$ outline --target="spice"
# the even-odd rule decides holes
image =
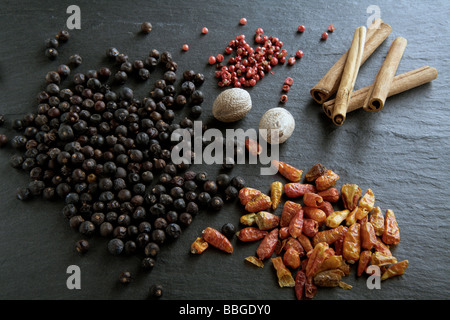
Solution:
[[[323,40],[326,40],[328,37],[328,33],[327,32],[323,32],[321,36],[322,41]]]
[[[141,25],[141,32],[145,33],[146,34],[150,33],[152,30],[152,24],[149,22],[143,22]]]
[[[212,111],[214,117],[218,120],[222,122],[234,122],[240,120],[246,116],[250,111],[252,107],[252,102],[250,94],[246,90],[238,88],[234,88],[225,90],[218,95],[213,104]]]
[[[268,233],[268,232],[259,228],[253,227],[249,226],[251,227],[246,227],[239,230],[236,234],[239,240],[244,242],[248,242],[257,241],[263,239]]]
[[[190,252],[193,254],[200,254],[208,248],[208,242],[206,241],[201,237],[197,237],[195,241],[191,244],[191,247]]]
[[[242,25],[245,25],[247,23],[247,19],[245,18],[241,18],[239,22],[241,26]]]
[[[229,240],[222,234],[218,231],[217,230],[210,227],[207,227],[207,228],[203,230],[202,235],[203,239],[211,245],[223,251],[228,253],[232,253],[233,251],[233,247]]]
[[[290,112],[283,108],[271,108],[263,114],[261,118],[259,123],[259,127],[260,133],[265,140],[270,144],[279,144],[283,143],[289,139],[292,135],[295,129],[295,122],[294,118]]]
[[[295,282],[289,269],[285,266],[281,257],[274,257],[276,258],[272,258],[272,262],[275,269],[277,273],[278,281],[280,287],[293,287],[295,286]]]
[[[281,182],[277,181],[276,181],[271,184],[271,186],[270,195],[272,203],[272,209],[275,210],[278,206],[280,202],[283,191],[283,185]]]
[[[303,170],[298,169],[289,164],[286,163],[278,160],[272,160],[272,165],[279,170],[278,171],[278,172],[291,182],[298,182],[301,178],[301,176],[303,172]]]
[[[297,29],[299,31],[297,32],[303,33],[305,30],[305,26],[303,25],[299,25]]]
[[[207,27],[203,27],[202,30],[202,34],[207,34],[209,31]]]
[[[405,271],[409,264],[409,262],[408,260],[404,260],[402,261],[397,263],[391,266],[382,274],[381,279],[382,281],[392,277],[395,276],[404,274]]]

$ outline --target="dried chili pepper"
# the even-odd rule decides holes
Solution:
[[[361,247],[365,249],[370,250],[373,248],[377,241],[374,227],[373,226],[369,221],[366,221],[361,223]]]
[[[357,207],[351,211],[347,216],[345,220],[346,220],[346,225],[349,226],[350,226],[356,223],[356,214],[359,209],[359,207]]]
[[[342,255],[343,251],[343,245],[345,237],[345,235],[348,230],[347,226],[346,228],[345,226],[342,231],[342,235],[336,240],[335,240],[333,244],[335,251],[336,255]]]
[[[381,279],[382,281],[392,277],[395,276],[404,274],[405,271],[409,264],[409,262],[408,260],[404,260],[402,261],[397,263],[391,266],[382,274]]]
[[[343,246],[343,256],[346,261],[352,264],[356,262],[359,258],[361,245],[360,234],[360,224],[356,223],[349,227],[349,228],[345,235]]]
[[[295,285],[295,281],[289,269],[286,268],[281,257],[274,257],[276,258],[272,258],[272,262],[275,269],[277,273],[278,281],[280,287],[294,287]]]
[[[375,198],[372,190],[369,188],[362,198],[360,200],[358,206],[361,209],[357,211],[356,215],[356,219],[359,220],[363,219],[369,213],[373,210],[374,206]]]
[[[336,211],[329,215],[326,219],[326,226],[330,228],[337,228],[347,217],[350,212],[348,209],[344,209],[346,210]]]
[[[296,182],[300,181],[303,171],[291,165],[281,161],[277,160],[272,160],[272,162],[273,166],[277,168],[279,173],[287,179],[292,182]]]
[[[202,232],[202,235],[203,239],[209,243],[211,245],[219,249],[228,253],[232,253],[233,251],[233,247],[230,241],[221,233],[215,229],[210,227],[206,227]]]
[[[245,206],[245,210],[249,212],[257,212],[266,210],[270,208],[272,203],[271,204],[271,200],[269,196],[263,193],[260,193],[255,197],[248,202]]]
[[[191,244],[191,247],[190,252],[193,254],[200,254],[205,251],[208,247],[209,246],[207,242],[201,237],[197,237],[195,241]]]
[[[317,207],[323,202],[323,198],[317,194],[316,193],[306,192],[303,197],[303,201],[306,206],[313,207]]]
[[[374,265],[380,266],[384,266],[397,263],[397,259],[393,256],[388,254],[386,254],[379,252],[374,252],[371,256],[371,264]]]
[[[334,212],[334,208],[332,204],[329,202],[324,200],[318,208],[325,212],[325,213],[327,217]]]
[[[272,209],[275,210],[278,206],[280,202],[283,191],[283,185],[282,183],[278,181],[274,181],[271,185],[270,195],[272,203]]]
[[[315,184],[316,188],[318,191],[322,191],[332,187],[336,184],[337,180],[340,178],[336,173],[331,170],[327,170],[326,172],[315,180]]]
[[[294,290],[295,288],[295,293],[297,300],[301,300],[303,298],[303,294],[305,286],[306,281],[306,277],[305,273],[301,270],[300,270],[296,273],[295,278],[295,283]]]
[[[320,163],[316,163],[305,175],[305,177],[308,182],[312,182],[325,173],[327,169],[321,164]]]
[[[374,248],[376,252],[380,252],[387,255],[392,255],[392,254],[389,248],[386,244],[383,243],[381,239],[377,237],[377,240],[375,246],[374,244]]]
[[[305,298],[312,299],[313,299],[317,292],[317,287],[313,282],[313,278],[311,277],[307,277],[305,284]]]
[[[281,227],[279,230],[279,238],[282,239],[286,239],[290,236],[289,231],[289,227]]]
[[[281,215],[280,222],[280,227],[285,227],[289,226],[289,224],[292,218],[298,211],[302,210],[302,206],[299,204],[289,200],[284,203],[283,208]]]
[[[298,239],[291,237],[289,237],[286,242],[284,246],[284,247],[287,251],[290,248],[292,248],[297,251],[300,257],[302,257],[305,255],[305,251]]]
[[[299,252],[293,248],[291,247],[285,251],[285,252],[283,256],[283,263],[288,267],[293,268],[291,269],[296,269],[300,266],[301,262]]]
[[[287,197],[292,198],[296,198],[302,196],[307,192],[311,192],[315,193],[316,192],[316,188],[314,185],[310,184],[304,184],[296,182],[291,182],[293,183],[286,183],[284,187],[284,191]]]
[[[261,268],[265,267],[264,266],[264,263],[256,257],[254,256],[250,256],[245,258],[245,261],[247,261],[252,264]]]
[[[364,273],[368,266],[371,259],[372,253],[370,250],[365,250],[361,252],[360,257],[358,263],[357,272],[357,276],[361,276]]]
[[[239,192],[238,196],[242,205],[246,205],[250,200],[254,198],[262,192],[258,190],[253,188],[247,187],[243,187]]]
[[[261,242],[258,247],[256,251],[257,255],[260,260],[264,260],[272,256],[278,241],[278,228],[275,228],[266,235]]]
[[[351,211],[355,209],[362,194],[362,192],[359,186],[355,184],[343,184],[341,188],[341,197],[345,208]]]
[[[388,245],[395,245],[399,243],[400,241],[400,233],[398,225],[393,211],[389,209],[386,211],[385,218],[385,229],[383,233],[382,238],[383,242]]]
[[[313,248],[313,247],[310,240],[305,234],[301,234],[301,235],[297,237],[297,239],[300,243],[304,249],[307,254],[314,249]]]
[[[243,215],[240,218],[240,223],[245,225],[250,226],[254,224],[255,222],[256,217],[256,213],[251,213]]]
[[[261,211],[256,214],[255,222],[260,230],[269,230],[274,228],[278,226],[279,225],[280,217],[269,212],[265,211]]]
[[[333,187],[317,193],[320,197],[321,196],[324,201],[328,201],[334,203],[335,203],[340,199],[340,195],[338,190],[337,189]]]
[[[326,222],[327,217],[325,213],[325,212],[318,208],[312,207],[303,207],[303,210],[306,218],[312,219],[316,221],[320,227],[322,225]]]
[[[247,227],[238,231],[236,234],[239,240],[245,242],[257,241],[264,238],[268,233],[268,232],[255,227]]]
[[[292,237],[297,238],[301,233],[302,235],[303,223],[303,210],[299,210],[295,215],[290,221],[288,229],[289,231],[289,233]]]
[[[319,242],[314,248],[310,256],[309,257],[308,262],[306,266],[306,276],[309,277],[313,277],[316,273],[322,263],[332,255],[334,254],[334,251],[324,242]]]
[[[262,152],[262,148],[260,144],[255,140],[248,138],[246,138],[245,142],[245,146],[248,151],[253,155],[256,156],[261,154]]]
[[[332,255],[328,258],[322,263],[317,271],[317,273],[319,273],[326,270],[338,269],[342,271],[345,276],[349,270],[349,268],[343,268],[344,265],[346,265],[345,261],[341,255]]]
[[[317,234],[319,226],[318,222],[316,220],[307,218],[308,219],[303,219],[303,228],[302,230],[303,234],[304,234],[309,237],[312,238]]]
[[[344,289],[352,289],[352,286],[342,281],[341,280],[342,276],[344,276],[344,274],[341,270],[337,269],[333,269],[335,270],[329,270],[323,271],[319,273],[314,276],[314,284],[318,286],[325,287],[334,287],[338,286]]]
[[[313,246],[314,246],[320,242],[325,242],[329,245],[342,238],[342,237],[347,232],[348,228],[342,225],[341,225],[337,227],[332,229],[331,229],[318,232],[313,238]]]
[[[375,234],[378,236],[382,236],[384,232],[384,217],[381,211],[381,207],[375,207],[370,214],[369,219],[375,230]]]

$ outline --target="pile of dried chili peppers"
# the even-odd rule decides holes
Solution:
[[[272,165],[278,168],[278,173],[289,181],[284,184],[278,180],[271,184],[269,195],[251,187],[245,187],[239,191],[239,198],[247,213],[241,216],[240,223],[245,226],[236,233],[238,239],[243,242],[260,241],[255,256],[246,257],[246,261],[263,268],[265,260],[270,259],[277,274],[280,287],[294,287],[297,299],[314,298],[318,287],[339,287],[350,290],[352,286],[342,281],[342,277],[349,275],[352,263],[357,267],[356,273],[358,277],[364,274],[372,275],[379,271],[381,281],[404,273],[408,265],[408,259],[398,262],[388,247],[400,243],[400,231],[393,211],[388,209],[384,215],[379,207],[375,207],[375,197],[370,187],[363,195],[361,188],[355,184],[343,184],[339,191],[336,184],[340,176],[317,162],[305,175],[305,182],[301,182],[303,171],[282,161],[272,161]],[[206,228],[203,237],[198,237],[191,248],[192,253],[201,253],[208,243],[229,253],[233,251],[232,246],[228,239],[214,229]],[[281,205],[283,193],[289,199],[283,203],[281,215],[275,214],[275,210]],[[334,210],[337,205],[342,205],[342,210]]]

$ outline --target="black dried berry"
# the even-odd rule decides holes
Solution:
[[[231,223],[227,223],[223,225],[221,229],[222,234],[224,234],[227,238],[231,238],[235,235],[236,231],[236,227]]]
[[[217,211],[221,210],[224,204],[224,203],[222,198],[218,196],[215,196],[211,198],[210,204],[210,208],[216,211]]]

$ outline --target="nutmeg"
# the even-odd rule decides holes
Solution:
[[[250,95],[246,90],[239,88],[232,88],[226,90],[219,94],[213,104],[212,111],[214,117],[218,120],[222,122],[234,122],[240,120],[245,117],[252,107],[252,103]]]
[[[272,133],[278,133],[278,143],[280,144],[285,142],[292,134],[294,130],[295,126],[295,121],[291,113],[285,109],[280,107],[269,109],[261,118],[259,125],[259,129],[267,129],[267,136],[262,135],[270,145],[276,143]],[[278,130],[275,132],[271,132],[271,129]]]

